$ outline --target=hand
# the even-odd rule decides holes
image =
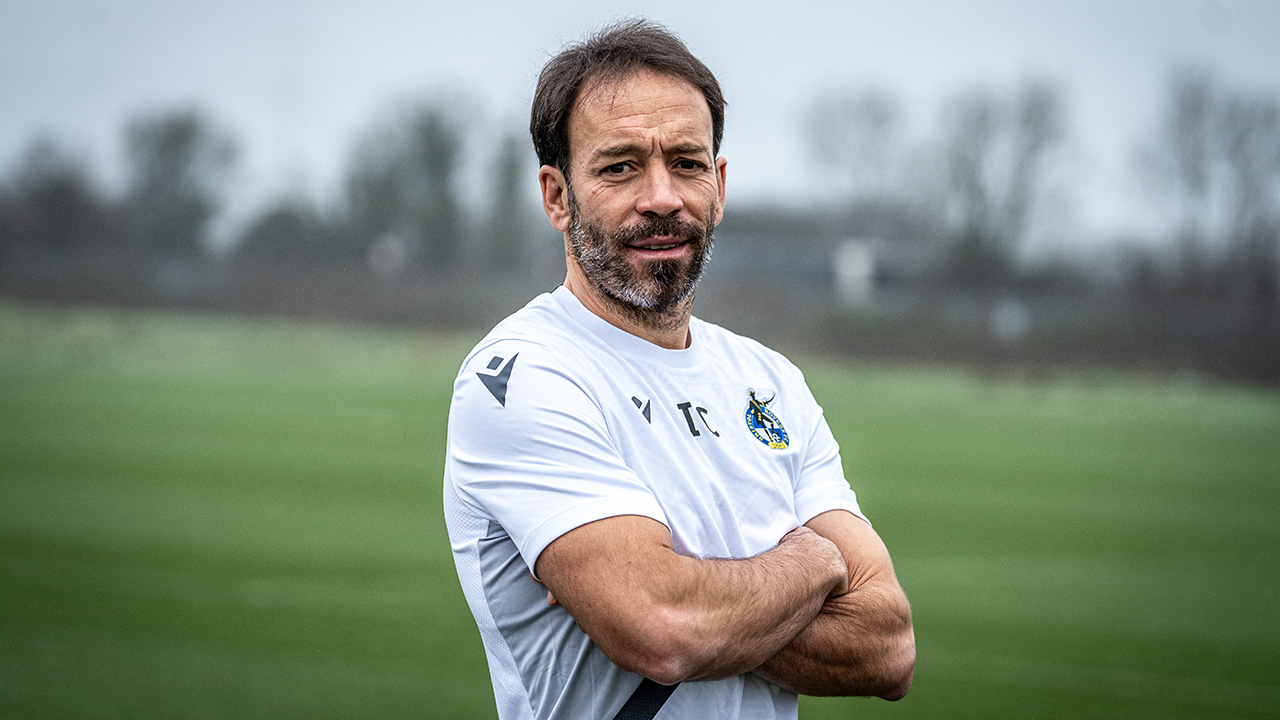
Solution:
[[[846,594],[850,588],[849,570],[840,549],[831,541],[806,526],[800,526],[789,532],[779,541],[779,547],[787,546],[796,550],[812,560],[820,568],[831,574],[833,586],[827,598],[833,598]]]

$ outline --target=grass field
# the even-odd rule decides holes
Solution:
[[[493,701],[479,639],[453,572],[439,500],[445,422],[452,378],[471,337],[435,337],[416,332],[94,310],[59,311],[0,305],[0,718],[493,718]],[[892,369],[801,360],[845,451],[846,471],[892,552],[915,613],[919,655],[915,688],[901,703],[851,699],[803,700],[802,718],[1275,718],[1280,697],[1280,393],[1110,375],[1032,380],[982,378],[959,372]]]

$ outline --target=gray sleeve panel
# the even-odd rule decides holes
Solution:
[[[639,683],[640,676],[622,670],[612,663],[587,636],[563,607],[547,605],[547,589],[534,580],[510,537],[497,523],[490,522],[487,536],[479,541],[479,562],[484,595],[496,624],[515,661],[537,720],[566,720],[582,718],[612,718]]]

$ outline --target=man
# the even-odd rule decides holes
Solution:
[[[454,387],[443,503],[458,574],[484,640],[500,718],[796,718],[799,694],[904,696],[911,682],[915,653],[910,611],[882,542],[863,516],[843,474],[837,446],[800,372],[781,355],[691,316],[694,295],[725,200],[726,161],[718,155],[725,107],[716,79],[679,41],[657,25],[636,21],[612,27],[551,59],[540,76],[531,121],[545,212],[565,238],[567,273],[564,285],[538,298],[497,326],[466,358]]]

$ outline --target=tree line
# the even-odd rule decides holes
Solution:
[[[844,90],[814,103],[804,115],[812,158],[825,175],[836,204],[854,208],[846,217],[883,215],[890,233],[930,238],[937,245],[935,275],[951,285],[1003,287],[1028,275],[1028,244],[1036,220],[1045,225],[1044,205],[1065,188],[1053,186],[1069,131],[1063,93],[1056,84],[1038,80],[1005,93],[973,88],[948,99],[937,136],[913,143],[905,136],[906,116],[897,97],[881,89]],[[1171,73],[1158,121],[1135,145],[1134,179],[1163,210],[1167,223],[1156,235],[1110,248],[1120,256],[1105,275],[1119,275],[1136,291],[1190,302],[1228,298],[1263,310],[1275,310],[1280,259],[1280,103],[1274,95],[1225,86],[1203,69],[1183,68]],[[1052,229],[1060,246],[1072,239]]]
[[[839,88],[814,99],[803,109],[800,131],[821,174],[828,204],[809,211],[847,217],[851,208],[895,232],[934,242],[941,275],[960,283],[999,285],[1018,275],[1030,229],[1046,198],[1047,184],[1068,133],[1065,103],[1059,86],[1039,80],[1005,92],[974,88],[947,99],[938,136],[914,143],[905,137],[903,103],[886,90]],[[469,256],[500,267],[517,268],[523,265],[521,238],[538,212],[523,200],[534,160],[522,132],[513,128],[492,144],[484,218],[474,217],[459,196],[459,177],[472,118],[458,99],[440,97],[407,105],[355,140],[338,199],[326,208],[303,196],[270,201],[233,239],[234,253],[253,258],[370,260],[376,268],[417,264],[452,272]],[[1250,296],[1274,301],[1280,212],[1280,104],[1274,96],[1225,87],[1205,71],[1187,69],[1171,74],[1160,122],[1138,145],[1145,182],[1168,205],[1169,237],[1135,262],[1146,283],[1161,283],[1183,293],[1225,293],[1228,285],[1247,284]],[[136,116],[123,127],[126,187],[115,195],[104,190],[92,167],[49,137],[35,139],[0,184],[0,258],[69,253],[94,246],[137,255],[203,254],[237,160],[235,137],[197,109],[177,109]]]
[[[923,269],[916,291],[940,296],[939,306],[977,296],[989,311],[1003,298],[1045,291],[1087,298],[1108,319],[1121,307],[1145,324],[1166,324],[1194,342],[1247,344],[1258,365],[1280,378],[1272,349],[1280,349],[1280,105],[1275,95],[1229,86],[1206,71],[1188,68],[1171,73],[1156,120],[1134,144],[1135,178],[1164,209],[1165,229],[1107,246],[1105,263],[1078,251],[1067,227],[1054,225],[1053,204],[1073,191],[1061,178],[1070,132],[1065,94],[1053,81],[1034,81],[1006,89],[971,88],[944,99],[933,135],[914,138],[901,98],[883,88],[829,88],[800,108],[797,131],[809,150],[819,191],[805,207],[735,205],[717,234],[725,238],[768,235],[785,244],[791,257],[827,257],[840,238],[873,238],[884,246],[911,249]],[[525,132],[514,128],[477,144],[477,115],[465,97],[437,96],[401,106],[355,137],[337,194],[323,202],[297,195],[270,200],[234,233],[228,252],[211,259],[209,240],[238,161],[235,136],[197,108],[173,109],[136,116],[123,126],[124,183],[109,191],[89,163],[51,138],[38,138],[0,179],[0,290],[56,286],[88,301],[111,295],[92,291],[93,283],[110,276],[151,283],[178,298],[213,267],[267,275],[252,283],[222,283],[223,308],[239,293],[245,307],[293,293],[295,306],[373,297],[396,278],[418,278],[432,295],[392,298],[362,316],[379,317],[430,301],[444,312],[483,304],[480,293],[538,269],[539,283],[562,274],[559,244],[528,192],[535,163]],[[787,262],[770,269],[780,290],[813,292],[812,277],[781,277]],[[340,268],[342,279],[359,278],[344,296],[313,270]],[[467,186],[482,197],[462,197],[463,168],[479,165],[481,182]],[[1036,257],[1030,247],[1037,234],[1058,242],[1059,252]]]
[[[458,185],[467,129],[465,114],[446,101],[434,100],[404,106],[359,136],[343,175],[339,201],[328,208],[302,196],[287,196],[267,203],[231,240],[231,260],[290,267],[329,263],[355,264],[384,275],[423,267],[437,273],[455,272],[465,264],[512,270],[528,264],[526,235],[536,210],[524,197],[532,159],[520,134],[508,131],[497,144],[483,216],[465,210]],[[10,266],[108,255],[143,264],[204,257],[210,253],[210,231],[222,210],[238,157],[235,137],[199,109],[183,108],[140,115],[123,128],[125,180],[123,189],[109,193],[86,162],[50,137],[34,139],[0,185],[0,262]]]

